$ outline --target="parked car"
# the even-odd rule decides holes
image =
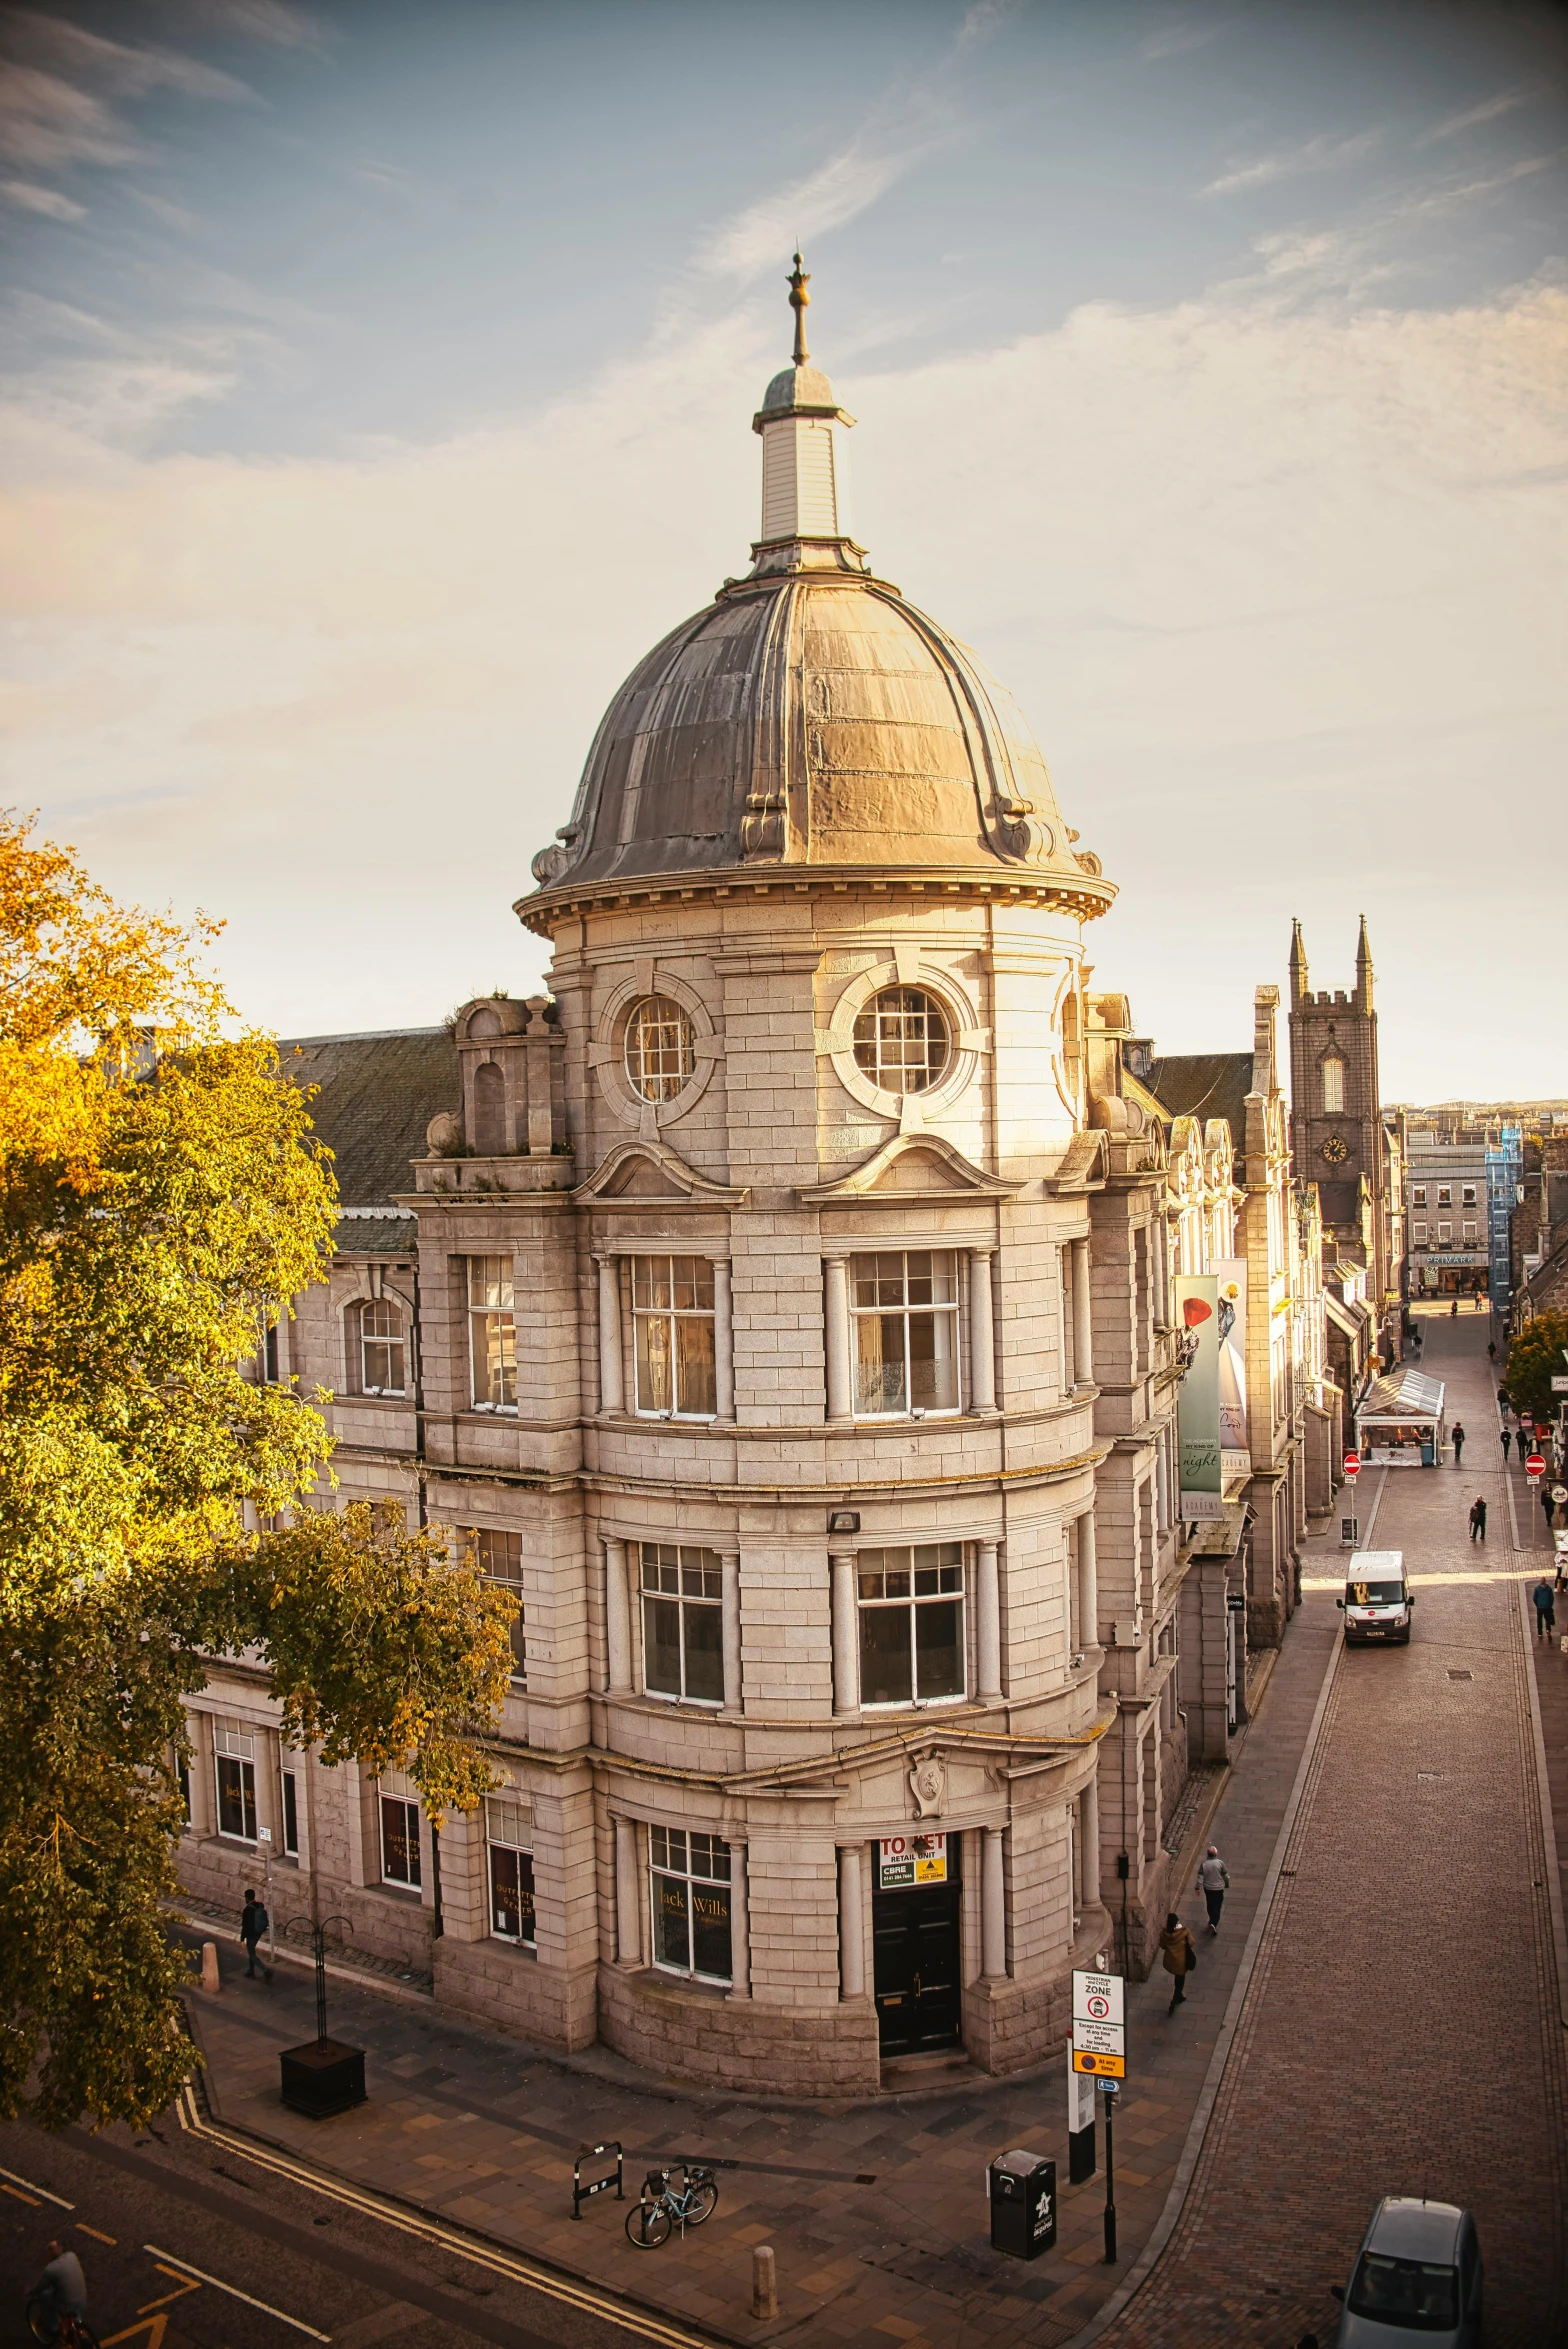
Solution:
[[[1380,2201],[1363,2238],[1348,2287],[1331,2287],[1344,2306],[1334,2338],[1336,2349],[1464,2349],[1478,2349],[1482,2338],[1483,2268],[1475,2221],[1467,2211],[1449,2203],[1392,2195]]]
[[[1348,1564],[1345,1594],[1335,1604],[1344,1611],[1346,1644],[1409,1644],[1414,1600],[1407,1583],[1402,1551],[1354,1551]]]

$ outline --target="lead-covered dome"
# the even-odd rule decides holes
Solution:
[[[835,404],[827,378],[809,364],[800,334],[793,367],[773,379],[754,424],[764,440],[762,528],[750,577],[725,584],[712,605],[683,623],[646,656],[614,697],[591,748],[570,822],[534,861],[534,876],[548,896],[738,868],[784,867],[955,875],[1002,867],[1094,913],[1113,896],[1093,855],[1075,852],[1039,748],[1011,697],[967,649],[866,569],[845,517],[840,433],[852,422]]]

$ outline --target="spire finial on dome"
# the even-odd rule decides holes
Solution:
[[[801,252],[797,250],[794,255],[794,269],[788,281],[790,288],[789,300],[795,314],[793,362],[797,367],[805,365],[809,360],[804,323],[804,313],[811,300],[806,288],[810,281],[809,273],[804,272]]]

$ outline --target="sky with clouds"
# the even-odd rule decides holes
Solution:
[[[570,801],[600,710],[639,654],[746,562],[757,500],[756,397],[789,346],[783,281],[797,237],[813,270],[812,349],[853,414],[854,523],[876,566],[1005,676],[1042,739],[1064,809],[1122,891],[1090,938],[1097,972],[1167,1051],[1246,1046],[1253,984],[1281,977],[1291,915],[1302,916],[1316,985],[1346,985],[1363,910],[1378,959],[1385,1093],[1410,1098],[1568,1094],[1559,983],[1568,828],[1563,756],[1568,705],[1568,19],[1552,6],[1177,0],[558,0],[48,0],[0,12],[0,190],[6,353],[0,424],[0,799],[38,811],[117,893],[225,917],[222,970],[247,1013],[294,1035],[434,1022],[471,992],[538,985],[542,954],[509,910]]]

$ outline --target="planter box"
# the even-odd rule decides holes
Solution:
[[[364,2051],[330,2039],[309,2043],[280,2053],[281,2100],[287,2107],[312,2117],[327,2117],[366,2101]]]

